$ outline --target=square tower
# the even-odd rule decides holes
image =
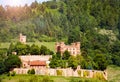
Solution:
[[[24,43],[25,45],[26,41],[26,36],[22,35],[22,33],[20,33],[19,38],[19,42]]]

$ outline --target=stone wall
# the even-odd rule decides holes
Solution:
[[[47,61],[51,58],[53,57],[50,55],[44,55],[46,56],[42,55],[28,55],[26,56],[20,56],[18,57],[22,60],[20,61],[35,61],[36,60]]]
[[[96,78],[103,79],[107,80],[107,72],[103,71],[93,70],[79,69],[74,70],[70,68],[61,69],[61,68],[54,69],[50,68],[45,68],[47,69],[35,69],[35,74],[39,75],[43,75],[58,76],[63,76],[67,77],[71,76],[76,77],[81,77],[92,78]],[[14,68],[16,69],[12,70],[16,72],[16,74],[27,74],[27,71],[30,69],[24,68]]]

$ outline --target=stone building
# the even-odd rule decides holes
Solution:
[[[20,33],[19,38],[19,42],[24,43],[26,43],[26,36],[22,35],[22,33]]]
[[[48,67],[49,63],[49,59],[53,57],[48,55],[44,56],[34,55],[29,55],[27,56],[19,56],[20,60],[21,58],[22,63],[22,67],[25,68],[30,68],[39,69],[43,69],[47,67]]]
[[[17,75],[18,74],[27,74],[28,70],[33,69],[35,70],[35,74],[43,75],[47,74],[47,70],[49,69],[49,65],[50,61],[49,61],[51,57],[52,59],[52,56],[50,55],[43,56],[39,55],[28,55],[26,56],[19,56],[19,58],[20,58],[22,63],[21,68],[16,68],[12,71],[15,71]]]
[[[56,52],[61,52],[62,55],[66,50],[70,52],[71,55],[75,56],[79,54],[80,54],[80,42],[71,43],[71,45],[65,45],[65,43],[63,42],[57,42],[55,46],[56,50]]]

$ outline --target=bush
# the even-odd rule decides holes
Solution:
[[[27,74],[28,73],[29,74],[35,74],[35,70],[34,69],[28,70]]]
[[[58,76],[62,76],[62,72],[64,71],[60,70],[56,70]]]
[[[83,74],[84,78],[85,77],[89,76],[89,71],[84,71]]]
[[[31,74],[35,74],[35,70],[33,68],[31,71]]]
[[[9,73],[8,71],[7,76],[15,76],[16,74],[16,72],[14,71],[10,72]]]
[[[31,72],[31,70],[28,70],[27,73],[30,74]]]
[[[103,76],[102,72],[96,72],[93,76],[93,77],[98,79],[101,80],[105,80],[104,76]]]
[[[79,70],[77,71],[79,76],[81,76],[81,70]]]
[[[13,70],[11,73],[11,76],[15,76],[16,74],[15,70],[14,72]]]
[[[9,73],[8,71],[7,76],[10,76],[10,72]]]

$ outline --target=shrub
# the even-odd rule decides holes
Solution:
[[[81,70],[79,70],[77,71],[79,76],[81,76]]]
[[[35,74],[35,70],[33,68],[31,71],[31,74]]]
[[[9,73],[8,71],[7,76],[10,76],[10,72]]]
[[[13,76],[17,75],[16,74],[15,70],[14,72],[13,70],[10,75]]]
[[[60,70],[56,70],[58,76],[62,76],[62,72],[64,71]]]
[[[9,73],[8,71],[7,76],[15,76],[16,74],[16,72],[14,71],[10,72]]]
[[[89,71],[84,71],[83,74],[84,78],[85,77],[89,76]]]
[[[31,72],[31,70],[28,70],[27,73],[30,74]]]
[[[27,74],[28,73],[29,74],[35,74],[35,70],[34,69],[28,70]]]
[[[101,80],[105,80],[103,75],[102,72],[96,72],[93,76],[93,77],[98,79]]]

